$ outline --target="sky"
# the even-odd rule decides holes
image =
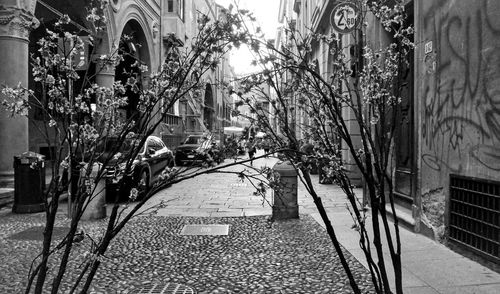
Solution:
[[[259,24],[267,39],[274,39],[276,35],[276,31],[278,26],[278,13],[280,0],[214,0],[219,4],[227,8],[229,4],[235,1],[240,9],[247,9],[253,12],[255,17],[257,18],[257,23]],[[241,74],[250,73],[258,70],[250,65],[253,58],[248,49],[249,48],[242,47],[238,50],[233,50],[230,57],[230,61],[235,70],[236,74]]]

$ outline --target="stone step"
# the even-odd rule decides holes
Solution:
[[[1,176],[0,179],[0,188],[14,188],[14,176]]]
[[[14,189],[12,188],[0,188],[0,208],[10,205],[14,202]]]
[[[402,206],[395,204],[396,215],[400,224],[413,232],[415,229],[415,219],[413,218],[411,210],[408,209]],[[390,204],[386,204],[386,209],[388,216],[390,216],[393,220],[394,218]]]
[[[419,233],[431,239],[436,241],[436,233],[433,228],[424,222],[417,224],[412,214],[412,211],[405,207],[395,204],[396,213],[399,221],[399,225],[404,227],[412,232]],[[394,219],[391,209],[390,204],[386,204],[386,209],[389,217]]]

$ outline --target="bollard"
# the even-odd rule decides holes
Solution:
[[[103,164],[98,163],[94,163],[92,170],[88,178],[85,178],[88,167],[88,164],[81,168],[80,178],[84,180],[83,184],[89,192],[93,191],[92,196],[87,198],[85,205],[87,205],[85,210],[83,212],[81,219],[84,220],[94,220],[101,219],[106,217],[106,198],[105,179],[103,176],[97,183],[94,190],[94,180]]]
[[[288,161],[284,162],[280,161],[274,165],[273,170],[280,174],[280,182],[282,186],[282,194],[278,191],[274,191],[273,203],[272,212],[272,218],[275,220],[281,220],[286,219],[299,218],[297,194],[297,173],[295,169],[292,164]]]

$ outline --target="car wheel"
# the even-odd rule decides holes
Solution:
[[[149,190],[150,186],[149,176],[149,172],[147,170],[143,170],[140,174],[138,189],[139,193],[139,197],[144,197]]]

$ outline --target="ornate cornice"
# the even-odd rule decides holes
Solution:
[[[12,7],[7,7],[0,5],[0,37],[9,37],[20,38],[27,41],[29,40],[29,34],[33,29],[38,28],[39,22],[32,13],[26,10],[18,8]]]

